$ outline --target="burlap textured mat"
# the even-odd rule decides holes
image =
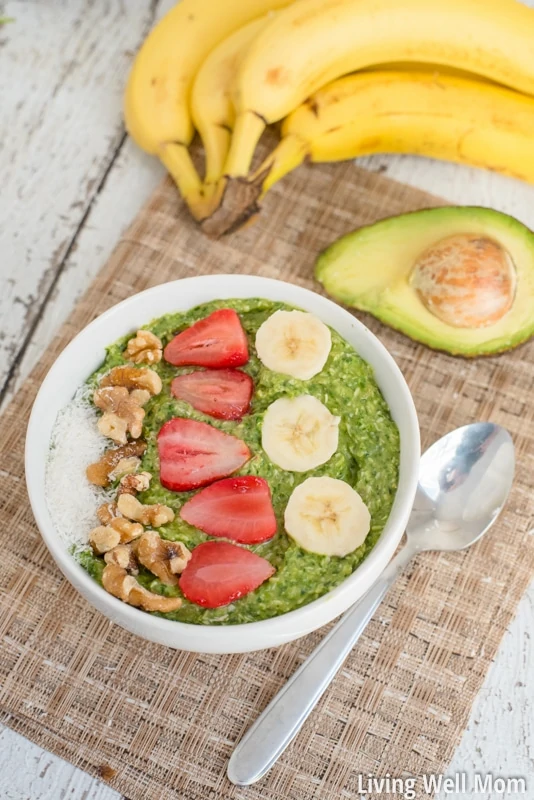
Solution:
[[[216,272],[252,273],[288,280],[318,290],[311,273],[316,253],[345,231],[385,216],[438,203],[433,197],[346,164],[302,169],[271,191],[257,224],[220,242],[210,242],[191,224],[169,180],[163,183],[120,242],[110,260],[68,320],[4,416],[1,425],[0,481],[2,546],[0,565],[2,596],[0,676],[0,719],[25,736],[94,774],[99,774],[132,800],[217,800],[224,798],[287,800],[357,798],[359,773],[396,776],[443,772],[465,727],[475,695],[534,570],[534,430],[533,419],[534,343],[501,357],[469,362],[430,352],[366,317],[365,321],[388,346],[406,375],[418,407],[424,447],[452,428],[477,419],[490,419],[506,426],[515,438],[518,460],[516,484],[505,514],[489,535],[467,553],[421,556],[387,598],[361,641],[303,731],[266,778],[250,788],[234,788],[225,777],[226,763],[236,741],[324,634],[324,630],[280,649],[235,656],[206,656],[173,651],[131,636],[92,609],[68,584],[50,558],[33,521],[24,486],[23,447],[26,421],[36,390],[53,360],[77,331],[106,308],[132,293],[174,278]]]

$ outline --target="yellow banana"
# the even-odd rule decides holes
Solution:
[[[265,192],[294,166],[296,152],[316,162],[338,161],[375,153],[410,153],[487,168],[534,183],[534,99],[503,87],[442,73],[370,72],[352,75],[334,82],[318,92],[283,122],[281,143],[267,161],[272,165],[262,187]]]
[[[340,161],[374,153],[411,153],[490,169],[534,183],[534,97],[526,96],[495,84],[428,70],[422,72],[380,71],[361,72],[337,80],[318,91],[284,120],[281,131],[281,141],[248,182],[247,206],[237,208],[234,202],[223,220],[214,216],[212,225],[203,223],[207,232],[216,236],[236,227],[258,211],[258,201],[276,182],[306,159],[316,162]]]
[[[243,26],[221,42],[208,56],[201,66],[194,81],[191,96],[191,112],[194,126],[199,133],[205,149],[205,173],[204,182],[208,184],[214,183],[221,177],[229,147],[235,115],[231,94],[233,82],[241,61],[251,42],[273,16],[273,11]]]
[[[512,0],[449,0],[437,3],[426,0],[298,0],[278,15],[252,43],[242,63],[236,79],[235,92],[236,121],[225,173],[234,177],[247,175],[256,145],[265,125],[282,119],[320,87],[341,75],[388,61],[435,62],[478,74],[528,94],[534,94],[534,10]]]
[[[186,0],[182,0],[169,11],[148,35],[134,61],[126,88],[124,109],[126,129],[141,148],[159,157],[172,175],[182,194],[188,200],[193,211],[196,204],[202,204],[202,184],[186,148],[194,135],[189,105],[189,97],[193,80],[199,67],[208,54],[219,42],[250,21],[270,11],[287,5],[289,0]],[[197,209],[197,215],[202,215],[201,209]]]
[[[466,70],[461,69],[430,62],[413,62],[386,62],[366,68],[365,73],[376,72],[395,72],[430,73],[434,75],[447,75],[487,83],[494,85],[502,85],[483,76]]]

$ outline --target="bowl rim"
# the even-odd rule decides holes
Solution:
[[[74,336],[56,359],[43,380],[34,401],[27,428],[25,447],[25,473],[30,504],[40,532],[51,555],[67,579],[94,607],[131,631],[149,624],[156,638],[147,633],[137,634],[154,641],[169,639],[168,645],[180,647],[180,635],[188,638],[193,634],[200,640],[210,637],[210,647],[197,652],[237,652],[225,649],[230,630],[235,636],[245,632],[251,639],[259,637],[267,639],[264,647],[273,646],[268,640],[282,643],[306,634],[331,620],[340,613],[340,609],[324,611],[326,605],[339,606],[339,602],[357,582],[374,582],[384,568],[378,570],[378,564],[386,556],[388,561],[401,538],[412,507],[417,484],[420,453],[419,427],[414,403],[406,381],[393,357],[382,343],[359,319],[330,299],[297,284],[254,275],[218,273],[179,279],[157,285],[132,295],[104,311]],[[41,416],[55,382],[81,341],[130,306],[162,293],[167,293],[170,299],[178,286],[184,295],[191,286],[206,287],[209,296],[211,286],[222,281],[235,292],[226,291],[220,299],[259,298],[272,299],[262,293],[262,287],[275,291],[287,286],[302,297],[301,307],[307,311],[312,304],[334,312],[353,327],[359,337],[367,341],[379,361],[385,363],[397,385],[402,410],[405,415],[401,421],[395,420],[401,436],[399,484],[388,520],[377,542],[369,554],[346,579],[316,600],[278,616],[252,622],[214,625],[186,623],[155,616],[125,603],[106,592],[83,568],[74,557],[56,529],[48,509],[46,498],[46,458],[36,457],[32,450],[32,444]],[[257,286],[257,291],[242,293],[243,285]],[[186,307],[191,308],[212,300],[206,299]],[[173,312],[170,308],[159,312],[158,316]],[[288,304],[298,306],[298,302],[288,300]],[[350,600],[341,610],[351,605]],[[403,495],[399,494],[403,483]]]

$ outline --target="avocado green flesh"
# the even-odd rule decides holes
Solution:
[[[195,624],[235,624],[255,621],[285,613],[317,599],[348,577],[374,547],[387,521],[397,488],[400,446],[398,430],[374,379],[371,367],[359,357],[353,348],[333,330],[331,352],[323,371],[309,381],[302,381],[269,370],[262,365],[255,353],[254,343],[256,330],[275,310],[291,308],[283,304],[260,299],[213,301],[183,313],[167,315],[146,326],[166,343],[177,333],[218,308],[234,308],[238,313],[248,338],[250,361],[241,369],[253,378],[254,388],[250,413],[239,422],[217,420],[193,409],[189,404],[175,399],[170,395],[170,383],[174,377],[195,368],[177,368],[163,361],[153,367],[162,378],[163,391],[146,404],[143,435],[148,445],[140,467],[153,475],[150,488],[138,497],[144,503],[163,503],[173,508],[177,516],[172,523],[158,529],[163,538],[182,541],[191,549],[210,537],[184,522],[179,515],[179,509],[195,492],[173,492],[163,488],[158,479],[159,472],[156,436],[164,422],[175,416],[199,420],[243,439],[254,455],[237,474],[261,476],[269,482],[278,526],[277,533],[271,540],[248,548],[270,561],[276,569],[275,575],[254,591],[229,605],[214,609],[205,609],[186,600],[178,611],[158,616]],[[348,481],[359,493],[371,513],[371,529],[364,543],[353,552],[342,558],[316,555],[300,549],[286,534],[283,527],[284,510],[292,490],[307,477],[325,475]],[[263,414],[269,405],[280,396],[297,396],[306,393],[320,399],[333,414],[341,417],[338,450],[327,463],[306,473],[288,473],[270,462],[261,446],[261,426]],[[89,380],[95,387],[100,376],[112,367],[125,363],[122,353],[129,336],[109,347],[106,361]],[[166,586],[142,567],[138,579],[148,590],[169,596],[182,596],[179,588]],[[86,550],[77,557],[94,579],[101,582],[104,560]]]
[[[334,298],[348,305],[370,313],[385,323],[414,339],[436,349],[463,356],[491,355],[510,349],[527,340],[534,334],[534,233],[514,218],[490,209],[475,207],[446,207],[418,211],[390,218],[360,229],[341,238],[324,251],[317,260],[315,273],[317,278]],[[463,233],[485,236],[498,242],[510,254],[516,270],[517,284],[512,307],[498,322],[490,326],[473,329],[453,327],[440,320],[426,308],[409,280],[414,265],[425,250],[444,238]]]

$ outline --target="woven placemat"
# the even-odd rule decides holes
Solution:
[[[270,192],[258,223],[216,244],[201,235],[188,218],[169,180],[163,183],[119,243],[113,255],[60,332],[3,417],[0,430],[0,520],[4,544],[0,567],[2,598],[0,674],[0,719],[38,744],[101,777],[133,800],[149,799],[331,800],[358,796],[358,775],[397,776],[444,772],[464,729],[477,691],[534,570],[534,539],[530,529],[534,512],[534,404],[527,402],[534,378],[534,344],[503,356],[470,362],[441,355],[419,346],[365,316],[364,320],[393,353],[408,380],[418,408],[424,447],[452,428],[480,418],[504,424],[514,436],[518,458],[517,479],[507,511],[488,536],[466,553],[421,556],[390,593],[353,653],[299,736],[266,778],[250,788],[236,788],[227,781],[224,771],[233,747],[266,704],[324,635],[325,629],[284,647],[245,655],[209,656],[174,651],[133,637],[91,608],[71,587],[52,562],[35,526],[24,485],[23,450],[26,421],[35,393],[50,365],[74,334],[105,309],[133,293],[170,279],[216,272],[251,273],[288,280],[318,291],[311,272],[317,252],[345,231],[385,216],[441,203],[431,196],[346,164],[301,169]]]

